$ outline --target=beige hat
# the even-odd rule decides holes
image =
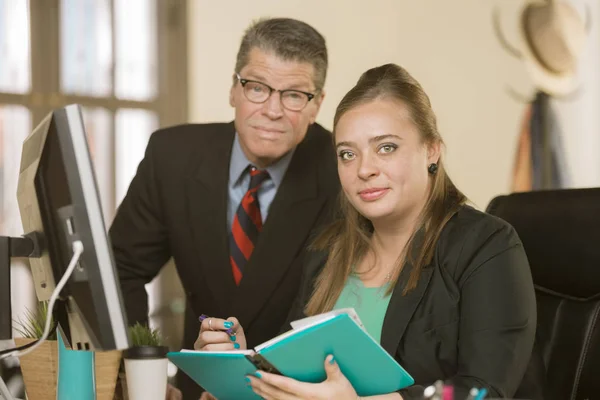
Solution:
[[[567,94],[575,89],[578,60],[584,46],[586,37],[585,23],[574,8],[565,2],[557,1],[534,1],[524,6],[521,15],[521,34],[524,44],[522,48],[523,60],[536,86],[550,94],[561,95]]]
[[[551,95],[566,95],[576,90],[576,78],[578,62],[586,40],[587,34],[586,24],[573,6],[565,2],[557,0],[528,0],[519,11],[520,24],[520,42],[517,49],[511,47],[506,41],[499,30],[499,26],[496,26],[500,40],[509,51],[522,59],[536,87]]]

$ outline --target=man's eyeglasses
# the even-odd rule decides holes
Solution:
[[[254,103],[263,103],[269,99],[273,92],[279,92],[281,104],[287,109],[293,111],[301,111],[315,96],[315,94],[296,90],[289,89],[283,90],[275,89],[261,82],[246,79],[242,79],[239,74],[236,74],[237,78],[242,86],[245,97],[250,101]]]

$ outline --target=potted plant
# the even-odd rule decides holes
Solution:
[[[26,391],[28,398],[44,400],[55,400],[57,391],[59,364],[59,349],[56,332],[53,332],[44,343],[32,352],[20,357],[20,364]],[[121,351],[94,351],[94,368],[96,400],[113,400],[121,358]],[[48,301],[39,302],[35,310],[26,310],[25,315],[15,322],[15,330],[21,337],[15,337],[15,344],[19,347],[26,345],[37,340],[42,336],[48,313]]]
[[[32,399],[49,400],[56,400],[58,369],[58,348],[56,334],[54,331],[44,343],[43,343],[34,351],[19,358],[27,397]],[[47,307],[47,302],[40,302],[35,310],[26,310],[24,318],[16,321],[15,328],[18,334],[22,336],[14,339],[17,347],[27,345],[37,340],[42,336],[48,310]]]
[[[166,356],[168,352],[168,347],[163,344],[163,340],[157,329],[153,329],[147,326],[138,323],[130,328],[131,347],[123,352],[123,357],[125,365],[126,383],[126,390],[129,400],[164,400],[166,396],[167,386],[167,373],[168,361]]]

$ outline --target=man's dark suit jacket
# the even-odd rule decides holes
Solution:
[[[534,288],[527,258],[515,230],[507,222],[465,206],[446,225],[438,241],[432,263],[423,269],[417,287],[403,297],[402,290],[411,270],[410,262],[405,265],[393,293],[384,320],[380,344],[415,378],[415,386],[399,391],[404,399],[422,399],[424,388],[440,378],[455,386],[455,399],[465,399],[471,387],[487,387],[491,397],[513,396],[523,379],[531,358],[537,319]],[[304,317],[303,309],[311,294],[315,278],[323,266],[327,255],[315,253],[306,268],[300,292],[288,321]],[[518,398],[538,399],[541,382],[526,382],[529,392]],[[529,370],[527,379],[540,380],[530,375],[534,373]]]
[[[296,148],[284,178],[272,203],[263,229],[239,287],[235,285],[230,265],[227,217],[229,166],[235,131],[234,123],[224,124],[186,125],[159,130],[151,136],[145,155],[113,222],[110,232],[129,323],[146,322],[148,315],[147,297],[144,286],[156,276],[163,265],[173,257],[187,297],[183,348],[192,348],[199,332],[198,317],[202,314],[224,318],[236,316],[244,328],[249,348],[275,336],[284,324],[298,290],[307,248],[312,234],[329,221],[340,191],[335,154],[331,133],[315,123],[310,127],[305,138]],[[184,393],[184,398],[199,398],[200,388],[181,373],[177,383]]]

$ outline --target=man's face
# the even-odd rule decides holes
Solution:
[[[324,96],[321,92],[317,92],[314,82],[314,68],[311,63],[286,61],[271,53],[255,48],[250,51],[248,63],[239,72],[239,78],[260,82],[265,84],[272,88],[281,90],[292,89],[317,95],[301,110],[293,111],[285,108],[281,101],[281,93],[275,91],[264,103],[255,103],[249,100],[245,94],[242,84],[236,80],[230,91],[230,105],[235,108],[235,126],[239,136],[241,146],[247,158],[260,169],[272,164],[298,145],[304,138],[310,124],[314,123]]]

